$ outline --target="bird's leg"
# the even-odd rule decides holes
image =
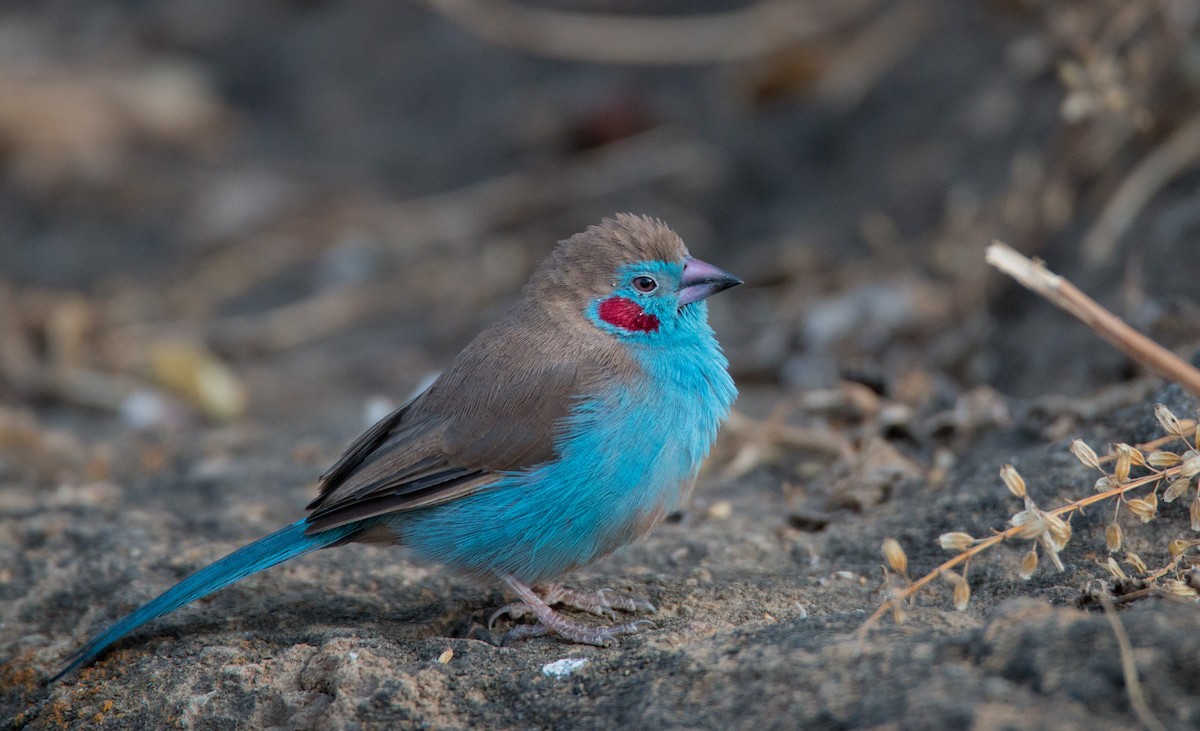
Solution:
[[[561,605],[611,619],[615,620],[617,616],[615,611],[656,613],[656,608],[652,603],[646,600],[623,594],[619,594],[608,588],[591,591],[585,591],[568,588],[560,584],[539,584],[532,589],[550,606]],[[496,610],[489,619],[488,624],[489,630],[497,618],[506,614],[513,619],[519,619],[533,612],[525,602],[517,601],[508,604]]]
[[[540,622],[535,625],[518,625],[506,634],[503,643],[532,637],[555,634],[576,643],[598,645],[604,645],[621,635],[635,633],[655,625],[647,619],[603,627],[596,627],[572,620],[554,611],[549,603],[561,603],[603,616],[616,617],[613,608],[654,609],[650,603],[626,597],[607,598],[608,592],[577,592],[554,585],[549,587],[545,601],[532,589],[509,575],[503,581],[518,596],[519,602],[503,607],[491,617],[489,625],[501,614],[506,613],[515,618],[522,616],[527,612],[533,613]]]

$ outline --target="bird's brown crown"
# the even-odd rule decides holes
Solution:
[[[535,271],[526,290],[526,295],[593,298],[611,291],[614,275],[624,265],[648,261],[683,262],[688,255],[687,249],[680,237],[661,221],[644,216],[622,213],[601,222],[559,243],[556,249]]]

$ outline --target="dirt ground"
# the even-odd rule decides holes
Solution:
[[[998,475],[1012,463],[1044,510],[1090,495],[1098,475],[1069,453],[1070,442],[1140,444],[1163,436],[1153,404],[1196,419],[1198,403],[983,263],[993,238],[1041,258],[1132,324],[1188,359],[1200,345],[1195,265],[1200,233],[1198,3],[1187,0],[782,2],[573,0],[533,3],[156,0],[152,2],[18,3],[0,11],[0,716],[16,729],[311,728],[1200,729],[1200,620],[1189,511],[1196,480],[1172,503],[1160,484],[1149,523],[1122,505],[1120,550],[1105,550],[1116,503],[1109,499],[1072,516],[1060,572],[1043,546],[1031,578],[1020,578],[1032,542],[1010,539],[970,560],[965,607],[955,609],[954,576],[939,578],[862,634],[865,621],[888,597],[955,556],[937,543],[949,531],[986,539],[1024,508]],[[678,230],[696,255],[741,275],[748,283],[713,300],[711,316],[742,394],[690,504],[642,541],[569,578],[574,586],[629,591],[656,604],[655,629],[602,649],[540,638],[501,648],[486,622],[502,593],[413,561],[402,549],[355,545],[312,554],[248,579],[136,631],[84,670],[48,686],[64,659],[94,632],[205,564],[301,516],[318,476],[365,426],[426,383],[481,326],[498,316],[555,241],[620,210],[659,216]],[[557,43],[548,19],[647,19],[661,12],[705,40],[672,45],[623,31],[601,47],[609,62],[582,57],[589,43]],[[514,8],[533,14],[486,40],[469,30],[474,14]],[[733,58],[743,21],[770,42]],[[906,551],[908,580],[880,552],[890,537]]]

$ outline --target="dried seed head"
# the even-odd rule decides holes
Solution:
[[[1155,416],[1165,432],[1182,437],[1184,436],[1180,422],[1170,409],[1162,404],[1155,404],[1154,411]]]
[[[1115,489],[1118,485],[1114,478],[1110,475],[1105,475],[1097,479],[1094,488],[1095,492],[1106,492]]]
[[[1164,492],[1163,497],[1164,502],[1170,503],[1181,497],[1187,489],[1189,481],[1184,478],[1173,480]]]
[[[1115,448],[1119,454],[1128,454],[1130,460],[1132,465],[1140,466],[1144,466],[1146,462],[1144,454],[1139,450],[1126,443],[1117,443]]]
[[[1115,552],[1121,549],[1122,543],[1122,531],[1120,527],[1117,523],[1112,523],[1107,526],[1105,533],[1106,548],[1110,552]]]
[[[947,551],[960,552],[967,550],[976,541],[973,537],[963,532],[951,532],[940,535],[938,540],[942,549]]]
[[[1127,450],[1119,450],[1112,475],[1118,484],[1123,484],[1128,480],[1132,464],[1131,453]]]
[[[1026,485],[1024,480],[1017,471],[1011,464],[1005,464],[1000,471],[1000,475],[1009,491],[1016,497],[1023,498],[1026,496]]]
[[[969,584],[964,580],[954,586],[953,591],[953,602],[956,610],[960,612],[965,611],[970,600],[971,592]]]
[[[1175,466],[1181,462],[1180,456],[1176,453],[1164,451],[1154,451],[1146,459],[1148,465],[1156,469],[1163,469]]]
[[[1147,571],[1147,567],[1143,560],[1136,554],[1131,552],[1127,552],[1124,557],[1124,561],[1135,569],[1139,573],[1145,574]]]
[[[906,574],[907,570],[907,558],[905,553],[899,543],[894,538],[886,538],[882,545],[882,553],[888,564],[895,572],[902,574]]]
[[[1109,556],[1104,566],[1115,579],[1128,580],[1128,575],[1122,570],[1113,557]]]
[[[1153,504],[1150,500],[1141,498],[1133,498],[1124,502],[1127,508],[1144,523],[1146,523],[1154,519],[1156,512],[1156,499]]]
[[[1047,527],[1046,538],[1051,544],[1055,553],[1061,551],[1069,541],[1072,534],[1071,525],[1061,518],[1051,513],[1043,511],[1039,511],[1043,520]]]
[[[1046,532],[1047,528],[1040,511],[1036,507],[1018,512],[1010,520],[1010,525],[1021,528],[1016,537],[1026,540],[1034,539]]]
[[[1200,494],[1194,498],[1190,506],[1189,512],[1191,528],[1194,531],[1200,532]]]
[[[1173,558],[1178,558],[1192,545],[1191,542],[1180,539],[1176,539],[1169,542],[1168,546],[1168,550]]]
[[[1023,580],[1029,580],[1036,571],[1038,563],[1038,553],[1035,543],[1022,559],[1018,572],[1018,576]]]
[[[1184,461],[1180,467],[1180,476],[1185,479],[1190,479],[1200,473],[1200,456],[1192,456]]]
[[[1055,567],[1056,571],[1061,572],[1065,570],[1064,565],[1054,545],[1043,537],[1041,540],[1042,545],[1051,561]]]
[[[1095,451],[1080,439],[1076,439],[1071,443],[1070,450],[1077,459],[1086,466],[1098,469],[1102,469]]]
[[[941,575],[942,580],[953,587],[955,587],[966,582],[963,576],[954,571],[944,571]]]

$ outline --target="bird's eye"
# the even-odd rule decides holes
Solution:
[[[652,278],[648,276],[637,276],[632,281],[632,285],[634,289],[641,293],[649,293],[654,291],[658,286],[656,281]]]

